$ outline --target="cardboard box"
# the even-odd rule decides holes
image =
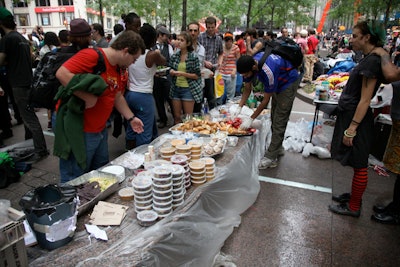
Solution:
[[[24,213],[21,212],[12,208],[9,208],[9,217],[15,221],[13,221],[5,225],[1,226],[0,233],[4,238],[6,242],[0,249],[0,267],[6,267],[28,266],[28,262],[26,249],[24,240],[25,230],[23,222],[24,218]]]

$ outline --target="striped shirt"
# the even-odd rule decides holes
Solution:
[[[238,46],[234,44],[233,44],[231,49],[229,51],[225,51],[224,50],[222,63],[219,69],[219,70],[221,74],[230,75],[236,70],[236,60],[238,53],[240,56],[240,50]]]

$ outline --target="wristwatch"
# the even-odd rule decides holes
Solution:
[[[126,121],[130,122],[137,116],[133,115],[133,116]]]

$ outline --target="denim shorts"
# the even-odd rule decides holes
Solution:
[[[174,87],[172,90],[172,99],[175,100],[179,100],[194,101],[194,99],[191,92],[190,88]]]

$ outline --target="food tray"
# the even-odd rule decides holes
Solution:
[[[240,137],[247,136],[251,136],[255,133],[254,132],[248,131],[245,133],[241,134],[237,134],[233,133],[227,135],[230,136],[235,136]]]
[[[213,157],[224,153],[225,147],[226,147],[227,139],[224,139],[223,142],[223,146],[221,150],[221,152],[216,153],[208,154],[204,151],[204,147],[202,150],[202,156],[205,157]],[[211,141],[211,138],[204,138],[203,136],[202,140],[203,138],[203,146],[207,144]]]
[[[110,195],[118,190],[119,186],[118,179],[114,174],[102,172],[100,171],[94,170],[90,172],[82,175],[71,181],[70,181],[66,183],[73,186],[77,186],[85,183],[89,181],[89,179],[97,177],[105,178],[110,179],[114,179],[115,181],[116,182],[111,185],[104,191],[99,194],[91,200],[82,205],[78,205],[78,216],[85,212],[89,209],[96,205],[98,201],[103,200]]]
[[[169,132],[174,135],[178,135],[188,133],[195,135],[193,136],[202,137],[209,137],[216,133],[206,134],[196,132],[192,132],[179,130],[177,129],[184,123],[179,123],[169,128]],[[244,133],[229,133],[228,131],[228,136],[239,136],[237,137],[246,136],[251,136],[254,134],[255,130],[256,129],[250,129]]]

